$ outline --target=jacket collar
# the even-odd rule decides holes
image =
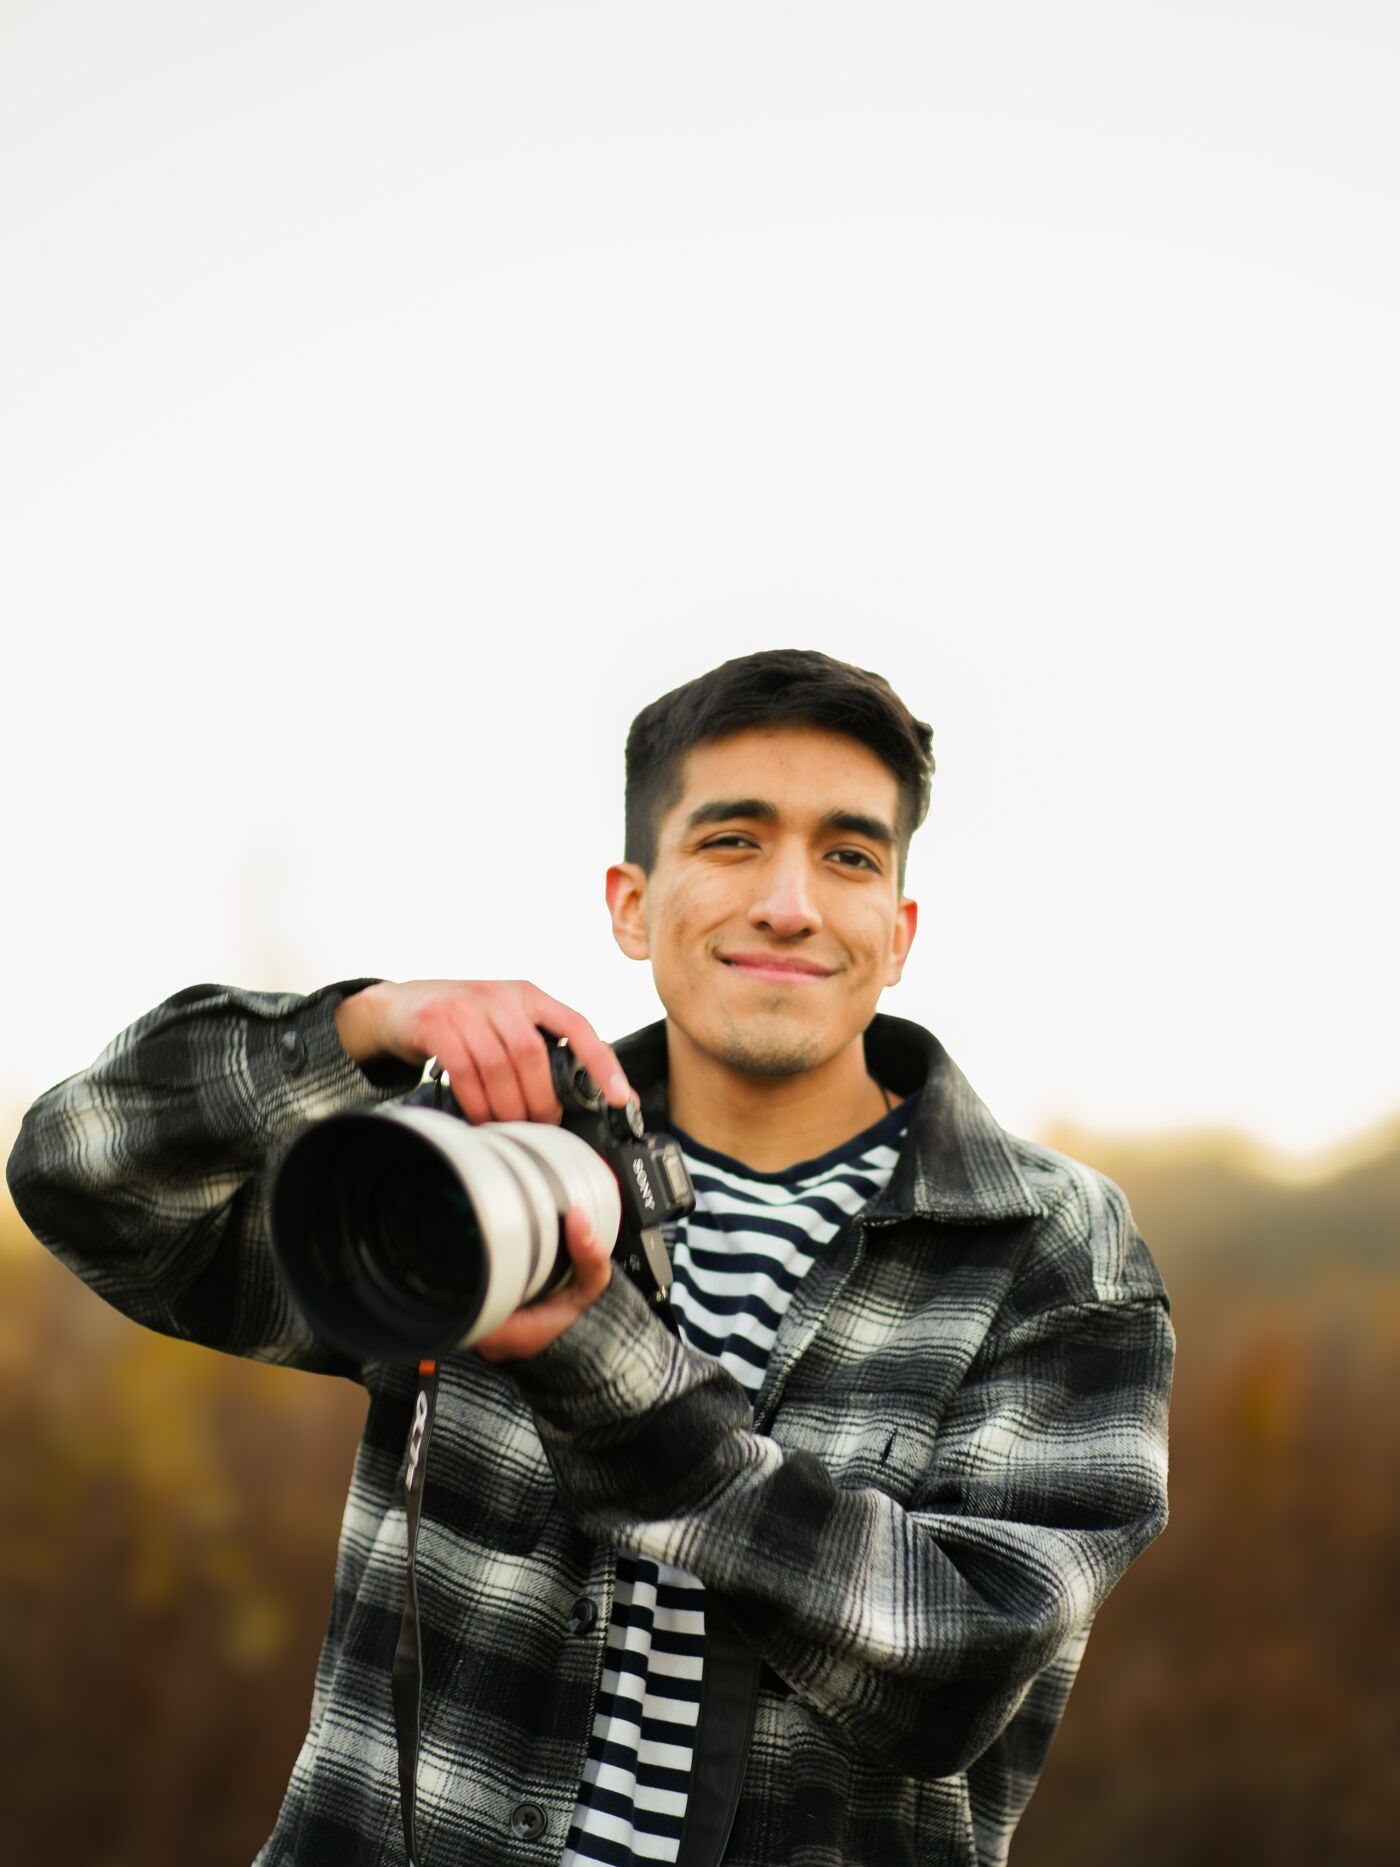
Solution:
[[[901,1155],[891,1179],[870,1211],[883,1219],[918,1217],[956,1223],[986,1223],[1043,1216],[1044,1210],[1021,1173],[1008,1137],[935,1036],[914,1022],[878,1013],[863,1034],[867,1064],[876,1078],[903,1097],[918,1092]],[[647,1128],[666,1129],[667,1056],[666,1023],[658,1020],[612,1046],[640,1097]]]

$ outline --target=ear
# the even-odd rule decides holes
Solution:
[[[891,954],[886,984],[891,985],[898,983],[917,928],[918,909],[916,901],[902,898],[897,909],[891,940]]]
[[[650,957],[645,908],[647,873],[636,863],[622,862],[608,867],[605,888],[615,941],[625,955],[635,960],[644,960]]]

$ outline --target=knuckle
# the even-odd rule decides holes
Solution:
[[[437,1040],[446,1022],[440,1011],[438,1001],[429,999],[409,1008],[405,1021],[406,1033],[413,1044],[430,1049],[437,1047]]]
[[[529,1023],[512,1020],[509,1025],[506,1040],[510,1052],[524,1061],[543,1061],[545,1056],[545,1042],[540,1033]]]
[[[472,1047],[473,1060],[483,1076],[494,1079],[510,1073],[508,1056],[504,1048],[493,1040],[479,1039]]]

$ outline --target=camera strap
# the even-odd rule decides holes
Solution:
[[[392,1698],[397,1745],[402,1817],[409,1867],[416,1867],[417,1853],[415,1836],[416,1786],[422,1698],[422,1646],[417,1593],[415,1559],[427,1454],[435,1412],[438,1384],[438,1364],[434,1360],[419,1363],[419,1384],[409,1439],[404,1487],[407,1534],[407,1565],[404,1608],[392,1669]]]

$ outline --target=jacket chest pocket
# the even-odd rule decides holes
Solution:
[[[936,1434],[936,1416],[926,1396],[906,1391],[885,1389],[794,1396],[779,1409],[772,1434],[785,1449],[810,1452],[821,1460],[841,1488],[871,1487],[906,1505],[911,1502],[929,1468]]]
[[[426,1472],[424,1511],[434,1522],[486,1546],[522,1554],[534,1548],[559,1495],[530,1411],[508,1377],[476,1357],[464,1354],[443,1359]]]

